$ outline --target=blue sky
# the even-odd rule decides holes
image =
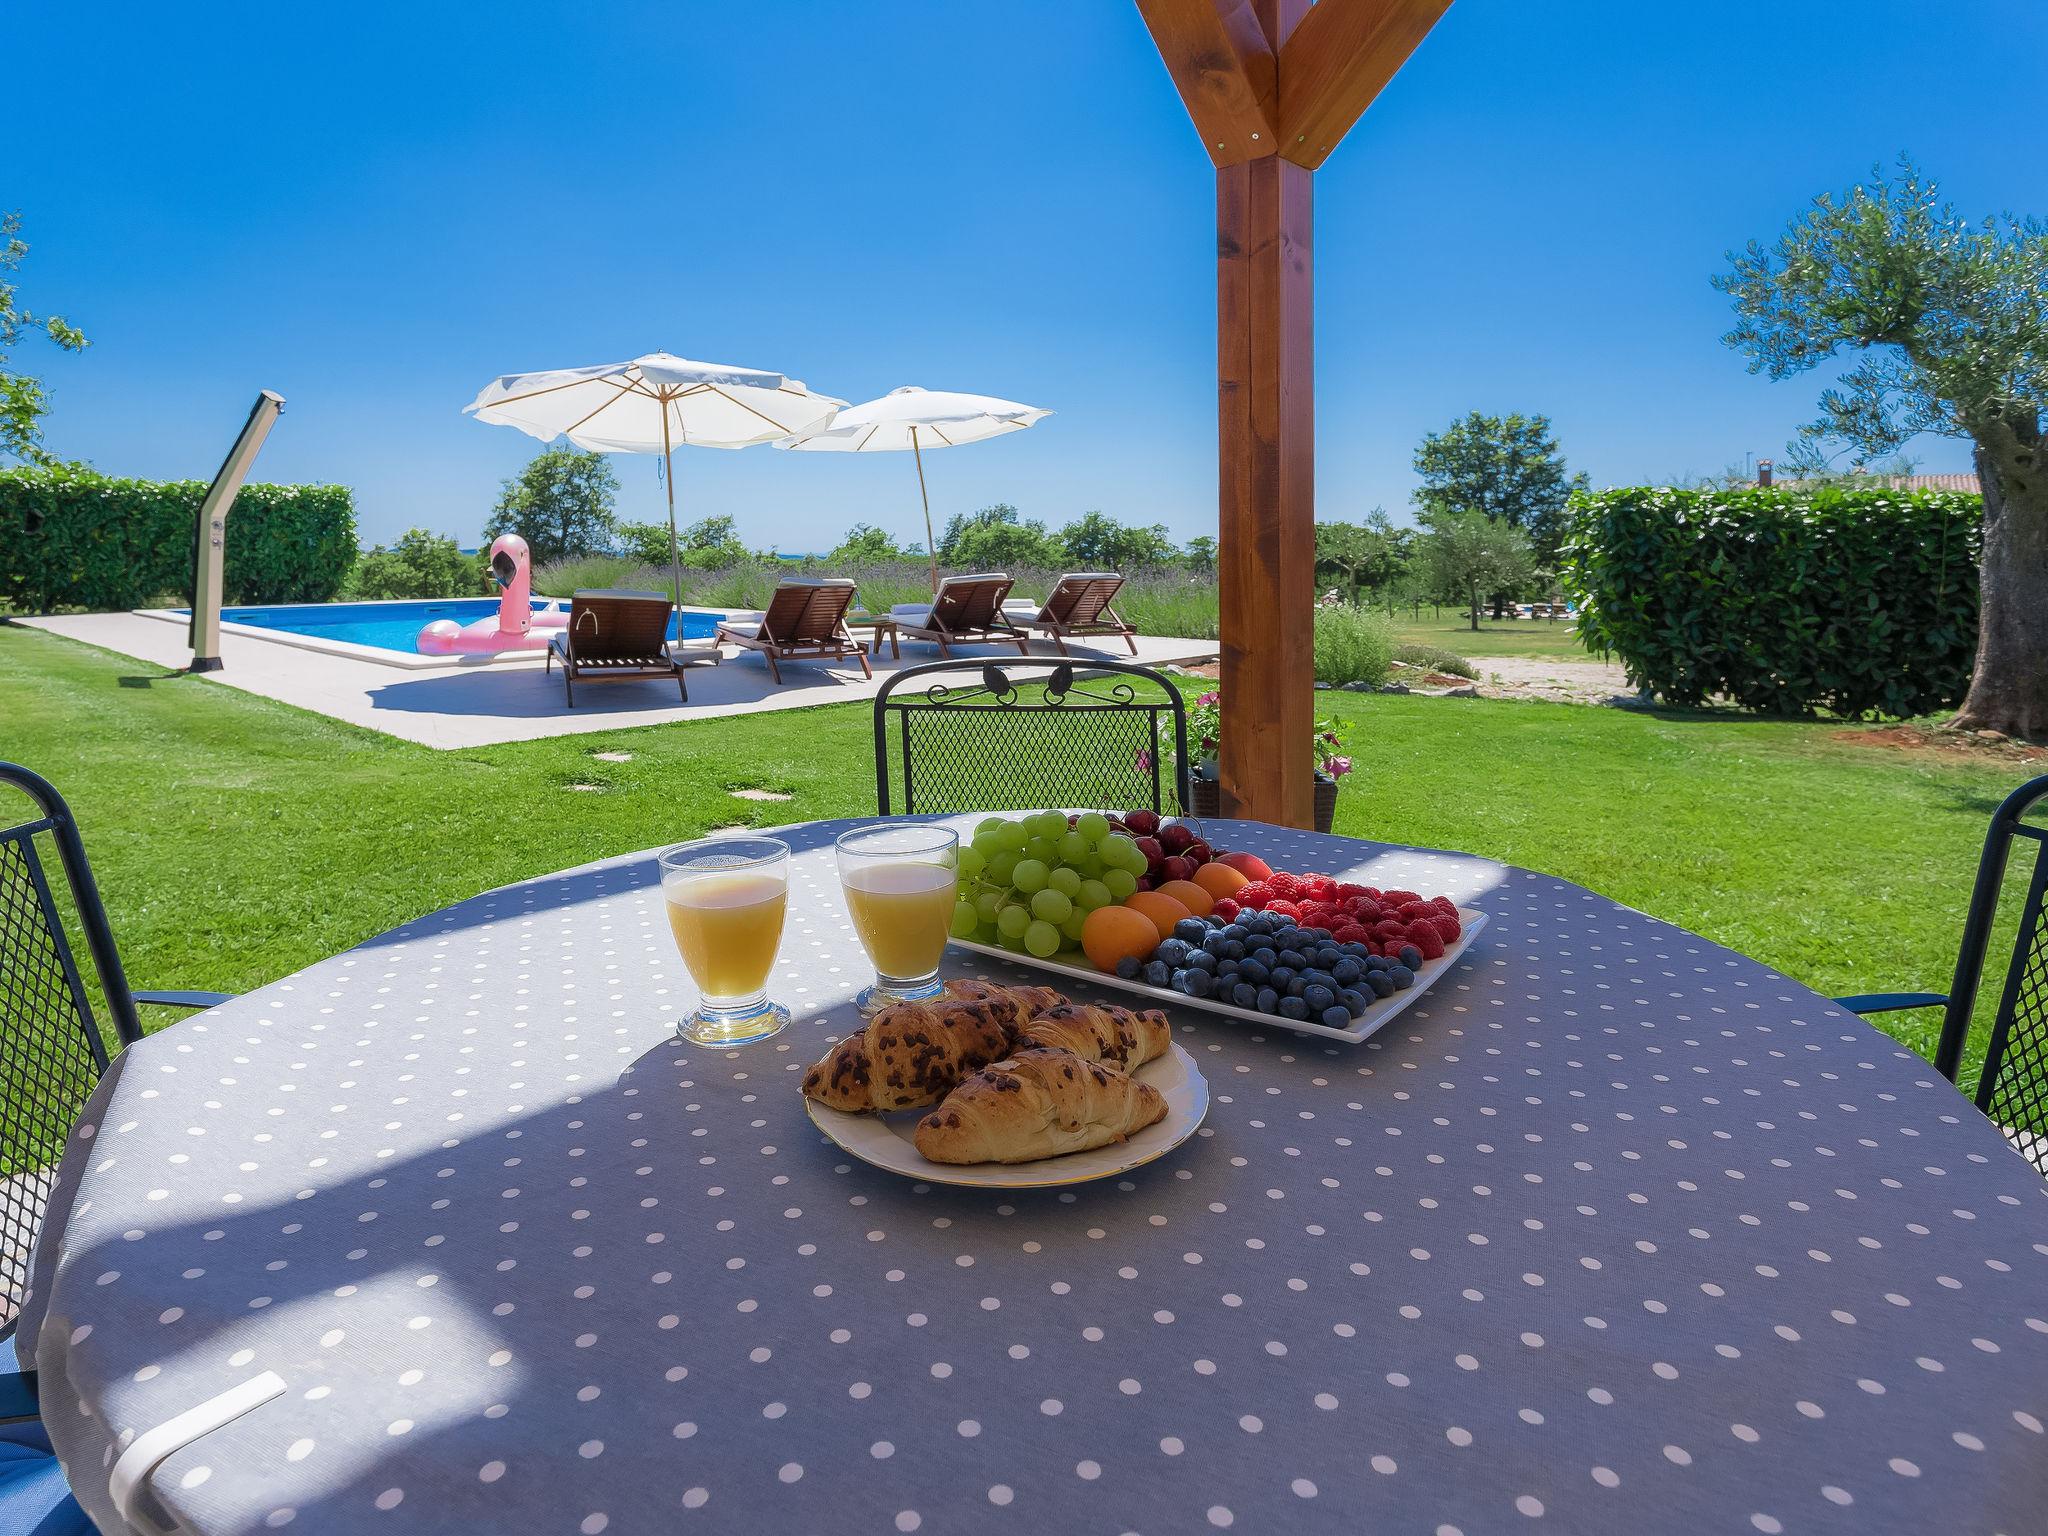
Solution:
[[[288,398],[259,475],[355,486],[365,541],[421,525],[472,539],[503,479],[538,445],[459,410],[496,373],[606,361],[653,349],[783,371],[853,401],[907,382],[1005,395],[1057,411],[1037,429],[928,460],[936,515],[1001,499],[1056,524],[1093,507],[1190,536],[1215,526],[1213,172],[1128,1],[786,0],[770,7],[653,4],[79,6],[32,0],[10,17],[9,140],[0,206],[20,208],[31,244],[24,297],[83,325],[95,345],[75,359],[29,342],[15,356],[52,387],[49,446],[110,472],[162,477],[210,475],[259,386]],[[1782,0],[1695,7],[1602,1],[1460,0],[1317,177],[1319,503],[1324,519],[1406,509],[1415,441],[1470,408],[1548,412],[1572,463],[1601,484],[1662,480],[1777,451],[1813,406],[1814,380],[1770,385],[1719,344],[1728,308],[1707,283],[1729,246],[1773,235],[1810,197],[1910,149],[1966,210],[2048,213],[2038,108],[2048,11],[2035,0]],[[909,537],[918,523],[914,471],[904,456],[796,456],[759,448],[680,457],[683,515],[736,514],[751,542],[820,549],[862,519]],[[653,460],[619,457],[623,512],[652,518],[662,505]],[[1914,449],[1929,471],[1968,467],[1961,445],[1932,439]]]

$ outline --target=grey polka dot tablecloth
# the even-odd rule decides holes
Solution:
[[[1568,883],[1480,860],[1238,824],[1229,839],[1283,866],[1454,895],[1492,918],[1458,968],[1363,1046],[1175,1014],[1214,1097],[1200,1135],[1128,1177],[1064,1191],[986,1193],[915,1184],[854,1162],[818,1137],[799,1106],[799,1071],[857,1021],[849,1000],[867,975],[837,890],[830,843],[844,823],[801,826],[776,991],[798,1018],[771,1043],[708,1051],[670,1035],[693,993],[668,935],[650,854],[494,891],[393,932],[130,1048],[93,1101],[65,1164],[26,1331],[52,1436],[88,1512],[116,1532],[109,1471],[134,1438],[264,1371],[283,1392],[163,1459],[140,1506],[193,1532],[1193,1532],[2043,1532],[2048,1519],[2048,1189],[1951,1085],[1883,1035],[1759,964]],[[953,953],[956,973],[1003,974]]]

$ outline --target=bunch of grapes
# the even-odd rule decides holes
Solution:
[[[1078,944],[1086,916],[1098,908],[1122,902],[1136,890],[1149,862],[1130,836],[1114,827],[1107,816],[1093,811],[1070,818],[1057,811],[1039,811],[1014,819],[991,817],[980,822],[958,857],[959,891],[950,929],[954,935],[1045,958]]]

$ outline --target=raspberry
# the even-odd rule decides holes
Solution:
[[[1379,903],[1366,896],[1350,898],[1344,905],[1346,911],[1355,918],[1362,920],[1373,920],[1379,918],[1383,911]]]
[[[1353,883],[1347,882],[1337,885],[1337,893],[1340,898],[1347,901],[1368,895],[1366,887]]]
[[[1398,915],[1403,919],[1410,922],[1435,914],[1434,910],[1427,903],[1417,900],[1401,905]]]
[[[1333,941],[1342,944],[1368,942],[1370,938],[1368,931],[1354,923],[1347,923],[1333,930]]]
[[[1433,930],[1445,945],[1455,943],[1461,935],[1461,924],[1455,915],[1450,916],[1436,915],[1410,927],[1412,932],[1421,927],[1427,927]]]
[[[1326,903],[1334,900],[1338,893],[1337,883],[1332,877],[1325,875],[1314,875],[1307,879],[1308,894],[1319,903]]]
[[[1457,913],[1457,904],[1446,896],[1440,895],[1430,899],[1429,904],[1437,907],[1451,916],[1455,917]]]
[[[1265,883],[1271,891],[1282,899],[1292,902],[1306,894],[1306,886],[1304,881],[1296,875],[1282,872],[1269,877]]]
[[[1427,922],[1417,922],[1409,928],[1408,939],[1422,954],[1425,960],[1439,959],[1445,952],[1445,941],[1435,928]]]
[[[1272,893],[1265,882],[1251,882],[1239,888],[1234,894],[1234,898],[1240,908],[1261,909],[1272,897]]]
[[[1379,899],[1383,905],[1397,908],[1412,902],[1418,902],[1422,899],[1418,893],[1405,890],[1386,890]]]
[[[1239,902],[1229,897],[1224,897],[1217,900],[1212,909],[1213,914],[1227,922],[1237,917],[1242,909]]]
[[[1270,913],[1293,918],[1299,923],[1301,916],[1300,910],[1293,902],[1283,899],[1269,901],[1263,909]]]

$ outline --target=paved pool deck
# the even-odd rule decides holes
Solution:
[[[665,723],[872,699],[891,672],[940,658],[934,646],[905,640],[900,661],[891,659],[886,641],[870,682],[856,665],[804,661],[783,663],[784,684],[774,684],[761,657],[727,648],[721,663],[693,665],[686,674],[691,701],[682,704],[673,685],[662,682],[585,684],[575,709],[566,706],[561,675],[544,673],[542,657],[489,661],[479,658],[425,672],[223,632],[220,669],[207,680],[436,749],[451,750]],[[166,669],[183,669],[192,658],[184,626],[137,612],[15,619],[21,623]],[[1214,641],[1140,637],[1137,661],[1150,665],[1211,661],[1219,654]],[[1093,647],[1069,641],[1074,659],[1133,660],[1123,643]],[[1012,647],[955,647],[956,656],[994,658],[1017,655]],[[1057,655],[1050,643],[1035,642],[1032,655]]]

